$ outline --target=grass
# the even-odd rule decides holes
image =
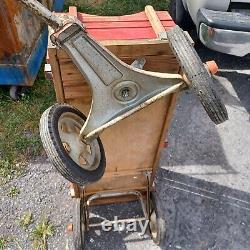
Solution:
[[[55,102],[55,95],[51,82],[46,81],[41,70],[33,87],[29,89],[28,93],[23,96],[20,101],[16,102],[12,101],[8,95],[8,90],[0,89],[0,144],[0,183],[5,181],[11,179],[14,174],[20,172],[26,164],[28,160],[41,154],[42,147],[40,142],[39,133],[39,120],[42,113],[45,109]]]
[[[166,10],[168,7],[168,1],[166,0],[107,0],[105,1],[101,4],[88,4],[88,1],[84,0],[67,0],[66,3],[66,8],[69,6],[76,6],[79,12],[83,12],[91,14],[100,15],[122,15],[134,13],[138,12],[143,11],[146,5],[151,5],[157,10]]]
[[[10,197],[14,197],[18,195],[19,193],[20,195],[20,190],[15,186],[11,187],[11,189],[9,191],[9,195]]]
[[[39,120],[43,111],[55,102],[55,95],[52,84],[44,79],[43,66],[33,87],[29,89],[28,93],[24,95],[20,101],[15,102],[10,99],[7,89],[0,88],[0,184],[4,183],[23,170],[30,159],[41,154],[42,148],[39,135]],[[70,5],[74,5],[78,7],[78,11],[99,15],[121,15],[139,12],[143,10],[146,5],[151,5],[158,10],[162,10],[167,8],[167,0],[106,0],[103,4],[97,5],[86,4],[84,0],[66,0],[65,9],[66,11]]]
[[[7,243],[7,240],[5,238],[1,237],[0,240],[0,250],[4,250],[5,247]]]
[[[47,247],[47,241],[48,237],[53,236],[54,231],[54,227],[48,219],[43,218],[35,227],[32,232],[32,237],[33,245],[35,249],[45,250]]]

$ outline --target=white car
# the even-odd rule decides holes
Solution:
[[[250,0],[170,0],[170,13],[175,22],[181,27],[186,30],[190,30],[195,24],[199,38],[204,45],[211,49],[221,52],[242,57],[250,54]]]

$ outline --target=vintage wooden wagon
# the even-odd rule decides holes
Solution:
[[[154,181],[161,149],[166,144],[165,139],[171,120],[178,92],[188,87],[197,95],[210,118],[214,123],[219,124],[228,119],[227,112],[223,104],[212,87],[211,70],[211,63],[205,67],[195,51],[189,37],[179,27],[175,25],[167,12],[155,12],[151,6],[147,6],[144,12],[133,15],[114,17],[101,17],[78,13],[75,7],[70,8],[68,15],[54,15],[40,3],[34,0],[18,0],[55,29],[50,37],[55,47],[50,45],[48,49],[48,58],[49,66],[56,91],[58,103],[48,108],[43,114],[40,121],[40,133],[44,148],[52,163],[63,176],[73,183],[71,190],[73,195],[76,199],[76,206],[75,221],[71,228],[74,232],[76,249],[83,249],[85,231],[96,224],[91,224],[89,220],[90,205],[126,201],[137,198],[141,201],[144,217],[131,219],[129,221],[147,220],[153,240],[159,245],[164,244],[166,225],[161,213],[160,202],[154,189]],[[144,65],[146,70],[142,70]]]
[[[127,201],[140,199],[145,217],[138,220],[149,220],[152,237],[156,244],[162,244],[165,233],[166,227],[157,208],[159,202],[154,192],[154,181],[161,151],[167,144],[166,137],[175,107],[178,93],[183,88],[179,88],[174,92],[110,127],[101,134],[101,139],[106,153],[106,169],[102,178],[98,181],[82,187],[76,184],[71,183],[71,194],[76,200],[76,209],[75,220],[70,229],[74,231],[76,249],[82,249],[84,242],[84,231],[93,226],[89,221],[89,210],[91,204],[101,204]],[[143,57],[146,61],[143,69],[156,72],[181,73],[182,71],[174,53],[170,47],[167,39],[162,39],[161,35],[175,26],[175,25],[167,11],[155,11],[151,6],[147,6],[143,12],[132,15],[113,17],[100,17],[77,12],[76,7],[70,7],[68,15],[75,17],[83,23],[88,33],[96,39],[110,51],[125,63],[130,64]],[[53,81],[58,103],[67,103],[77,108],[87,116],[90,109],[92,98],[90,87],[68,54],[63,50],[49,43],[47,57],[46,73]],[[186,37],[192,42],[187,33]]]

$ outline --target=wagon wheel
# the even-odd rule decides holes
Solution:
[[[228,119],[228,115],[225,106],[213,88],[213,81],[207,70],[190,42],[185,35],[183,31],[178,25],[173,28],[167,34],[170,45],[176,57],[180,64],[185,75],[189,82],[189,86],[192,91],[196,94],[211,120],[216,124],[220,124]]]
[[[85,216],[84,203],[83,199],[79,198],[77,198],[75,202],[75,211],[73,219],[73,233],[74,249],[76,250],[80,250],[84,249],[85,241],[85,223],[86,219]]]
[[[22,86],[17,86],[13,85],[15,86],[11,86],[9,90],[9,94],[12,100],[17,101],[21,99],[22,95],[24,95],[26,93],[27,89],[26,87]]]
[[[155,192],[151,192],[150,195],[150,205],[149,224],[149,228],[151,235],[151,237],[155,244],[161,247],[163,247],[165,243],[166,234],[167,228],[166,222],[163,216],[162,215],[161,207],[159,203],[160,202]]]
[[[86,118],[80,111],[66,104],[56,104],[46,110],[43,114],[40,121],[40,134],[43,145],[49,159],[59,172],[69,181],[82,186],[88,183],[97,181],[103,176],[106,166],[105,153],[100,139],[94,139],[91,143],[86,144],[80,140],[80,131],[85,122]]]

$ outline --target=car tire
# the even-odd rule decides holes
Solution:
[[[189,31],[193,29],[195,27],[190,15],[184,6],[182,0],[170,0],[170,6],[169,11],[171,16],[175,23],[183,29],[187,31]]]

